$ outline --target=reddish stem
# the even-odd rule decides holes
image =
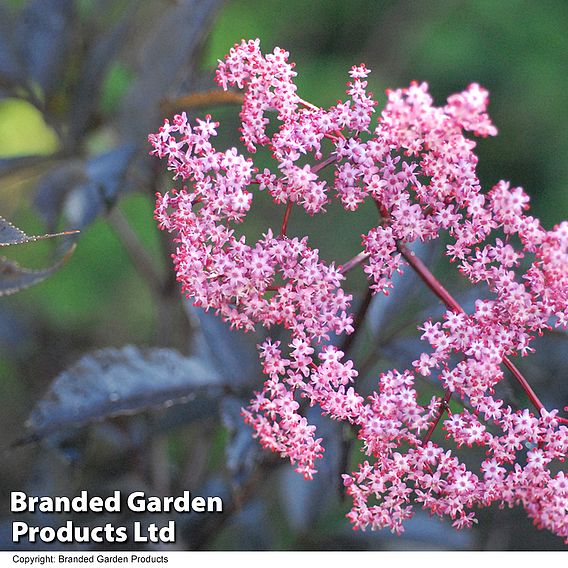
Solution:
[[[280,234],[282,236],[286,236],[287,227],[293,204],[291,201],[288,201],[286,209],[284,215],[281,227]]]
[[[405,259],[427,285],[442,301],[448,308],[457,312],[466,313],[465,311],[415,254],[403,245],[399,245],[399,250]],[[541,414],[545,408],[543,404],[522,374],[508,358],[504,357],[503,362],[523,389],[532,403]],[[342,274],[350,270],[355,266],[368,258],[367,254],[362,252],[339,268]],[[452,394],[447,392],[439,416],[425,437],[424,443],[427,442],[440,419],[447,404],[446,397],[448,401]],[[312,172],[316,172],[335,160],[336,156],[332,154],[328,159],[312,168]],[[284,236],[292,204],[289,201],[284,218],[281,232]],[[300,98],[299,103],[311,110],[321,110],[317,106]],[[388,219],[389,213],[381,203],[376,202],[381,214],[384,219]],[[326,135],[326,137],[336,140],[345,136],[338,130],[335,135]],[[568,420],[558,417],[559,421],[568,424]]]
[[[452,395],[451,391],[447,391],[444,397],[440,402],[440,407],[437,415],[435,419],[432,423],[422,442],[422,446],[423,445],[427,444],[440,421],[444,413],[448,409],[448,405]]]
[[[333,163],[337,160],[337,156],[334,152],[324,160],[314,166],[310,168],[312,173],[317,173],[329,165]],[[286,236],[286,234],[289,218],[292,210],[293,204],[291,201],[288,201],[286,209],[284,215],[281,227],[280,234],[282,236]]]
[[[359,264],[363,262],[369,258],[370,254],[362,250],[360,253],[343,264],[338,267],[341,274],[345,274]]]
[[[311,103],[300,98],[299,99],[299,103],[303,106],[311,110],[316,110],[314,111],[320,110],[320,107],[317,106],[312,103]]]
[[[461,306],[451,295],[431,272],[416,254],[403,245],[399,245],[398,248],[403,257],[425,283],[442,301],[447,307],[459,313],[465,313],[465,310]]]
[[[450,294],[416,255],[403,245],[399,245],[398,249],[409,264],[432,291],[448,308],[459,313],[466,313],[459,303]],[[531,402],[540,413],[545,409],[545,407],[522,374],[512,362],[507,357],[503,357],[503,362],[526,393]],[[562,418],[558,420],[564,421]]]
[[[335,153],[331,153],[326,159],[310,168],[311,172],[313,173],[317,173],[329,165],[333,163],[337,160],[337,156]]]
[[[325,134],[324,136],[329,139],[336,142],[340,139],[345,139],[345,137],[341,131],[335,131],[334,134]],[[299,98],[299,103],[306,108],[312,110],[317,111],[321,110],[321,108],[309,102]]]
[[[372,289],[368,288],[367,292],[360,305],[353,322],[354,331],[350,335],[346,335],[340,346],[340,350],[344,353],[348,353],[362,327],[363,322],[365,318],[373,297]]]

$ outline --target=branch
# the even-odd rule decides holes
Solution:
[[[167,113],[175,112],[181,108],[192,108],[227,105],[242,105],[243,101],[243,95],[237,92],[214,89],[215,90],[202,91],[193,93],[176,98],[163,100],[160,107]]]
[[[326,159],[312,167],[310,169],[312,173],[317,173],[329,165],[337,161],[338,157],[336,153],[332,152]]]
[[[355,317],[353,324],[354,331],[350,335],[346,335],[339,348],[343,353],[347,354],[354,342],[360,330],[371,303],[373,294],[371,288],[369,287],[366,294],[361,303]]]
[[[145,248],[142,244],[126,218],[116,206],[108,215],[109,224],[119,237],[134,266],[139,273],[147,282],[153,292],[159,294],[163,286],[163,278],[157,270],[151,257]]]
[[[401,254],[418,275],[439,299],[450,309],[459,313],[466,313],[459,303],[450,294],[417,256],[405,246],[399,244],[398,249]],[[532,403],[541,414],[545,407],[517,367],[505,356],[503,362],[523,389]]]
[[[286,236],[287,227],[292,208],[293,204],[292,201],[288,201],[284,215],[281,227],[280,234],[282,236]]]
[[[452,395],[451,391],[447,391],[444,397],[440,402],[440,405],[438,413],[435,419],[432,423],[422,442],[422,446],[423,445],[427,444],[440,421],[444,413],[448,409],[448,405]]]
[[[361,263],[368,259],[370,255],[367,251],[362,251],[339,267],[340,274],[345,274]]]
[[[337,156],[335,153],[331,153],[330,156],[321,162],[310,168],[312,173],[317,173],[329,165],[333,163],[337,160]],[[292,210],[293,204],[290,200],[287,204],[282,223],[280,233],[281,236],[286,236],[286,234],[289,218]],[[257,182],[251,182],[254,183],[259,183]]]

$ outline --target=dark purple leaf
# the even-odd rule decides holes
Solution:
[[[98,215],[105,213],[114,205],[120,193],[130,189],[125,178],[135,149],[133,145],[127,144],[90,158],[85,162],[78,160],[71,160],[58,166],[45,175],[38,187],[35,200],[35,206],[51,228],[55,226],[61,214],[65,213],[69,225],[81,229],[95,220]]]
[[[4,257],[0,257],[0,296],[10,295],[30,287],[41,282],[51,275],[64,265],[70,257],[74,250],[74,245],[71,245],[64,256],[54,264],[48,268],[37,270],[31,270],[22,267],[17,263]]]
[[[87,128],[98,106],[104,79],[110,67],[116,60],[116,56],[135,28],[135,22],[134,13],[139,6],[138,2],[131,2],[122,18],[115,26],[96,37],[95,42],[88,46],[77,83],[70,110],[70,138],[77,141]]]
[[[27,425],[33,436],[41,438],[56,432],[118,415],[133,414],[152,408],[188,402],[198,394],[207,392],[213,395],[222,387],[222,380],[213,368],[202,360],[195,358],[188,358],[171,349],[140,349],[134,346],[128,346],[120,349],[110,348],[99,350],[85,356],[55,379],[44,397],[37,403],[30,416]]]
[[[406,266],[402,274],[397,273],[392,277],[393,287],[387,297],[382,292],[374,296],[367,315],[367,324],[374,337],[381,339],[392,327],[400,324],[401,309],[410,307],[410,300],[420,297],[420,304],[423,305],[423,297],[430,293],[410,267]],[[423,261],[430,265],[434,256],[435,248],[419,242],[410,247]],[[416,313],[413,308],[410,313]],[[419,288],[423,285],[425,289]]]
[[[25,156],[21,156],[10,158],[0,158],[0,176],[6,176],[25,168],[32,167],[45,163],[52,159],[52,156],[40,155],[29,155]]]
[[[236,385],[248,385],[258,383],[261,372],[256,346],[261,340],[261,336],[251,333],[245,333],[230,329],[230,325],[212,312],[206,312],[202,309],[194,307],[188,300],[184,305],[193,324],[198,330],[195,348],[197,352],[206,354],[222,375],[228,378]]]
[[[22,81],[21,66],[14,44],[14,35],[13,31],[14,23],[14,19],[5,6],[0,5],[0,92],[9,93],[12,87]]]
[[[83,160],[75,159],[71,159],[55,166],[42,177],[36,188],[36,194],[34,200],[34,205],[37,210],[46,223],[48,230],[53,230],[57,225],[64,206],[67,195],[76,187],[86,182],[86,174]]]
[[[240,486],[249,480],[259,461],[262,451],[260,444],[252,436],[252,428],[244,422],[240,409],[248,403],[243,400],[227,396],[221,401],[221,415],[224,426],[228,429],[229,439],[225,447],[226,461],[226,466],[231,475],[233,485]]]
[[[30,79],[41,86],[45,93],[49,93],[54,87],[59,86],[61,77],[68,62],[66,55],[71,46],[72,38],[71,34],[74,28],[73,23],[75,16],[75,0],[33,0],[24,7],[16,27],[19,40],[19,51],[22,61]]]
[[[0,303],[0,345],[4,353],[8,355],[12,358],[24,357],[34,349],[34,333],[35,323],[33,315],[23,314],[21,309],[16,306],[11,306],[7,303]]]
[[[28,243],[60,236],[73,234],[78,231],[47,234],[38,236],[29,236],[2,217],[0,217],[0,247]]]
[[[169,7],[148,36],[139,53],[137,76],[124,98],[119,117],[119,130],[129,138],[141,145],[146,143],[147,136],[163,116],[159,105],[166,97],[187,86],[188,78],[192,76],[198,53],[213,16],[222,0],[178,0]]]
[[[281,504],[292,528],[298,532],[307,532],[319,524],[318,520],[335,505],[339,502],[338,483],[341,474],[342,436],[342,426],[326,417],[322,416],[320,408],[314,407],[309,409],[306,416],[309,423],[317,426],[316,437],[323,437],[325,450],[323,458],[317,461],[315,467],[318,471],[314,476],[314,480],[306,480],[291,467],[282,468],[280,482]]]

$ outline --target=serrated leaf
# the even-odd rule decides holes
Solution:
[[[59,431],[119,415],[137,413],[152,408],[186,402],[203,391],[218,392],[222,384],[221,378],[212,367],[200,359],[184,357],[175,350],[158,348],[141,349],[131,345],[120,349],[114,348],[103,349],[86,355],[54,380],[45,396],[36,404],[27,423],[28,428],[35,437],[44,437]]]
[[[60,236],[76,234],[79,231],[72,231],[56,233],[52,233],[38,236],[29,236],[2,217],[0,217],[0,247],[26,243],[44,240]]]
[[[23,62],[31,79],[40,85],[45,92],[49,92],[53,87],[57,86],[67,63],[65,55],[71,44],[71,34],[75,13],[73,0],[33,0],[25,5],[17,25],[17,36],[20,40],[19,51]]]
[[[27,269],[22,267],[16,262],[4,257],[0,257],[0,297],[13,294],[30,287],[41,282],[58,270],[66,263],[74,251],[76,245],[72,244],[63,257],[50,267],[38,270]]]

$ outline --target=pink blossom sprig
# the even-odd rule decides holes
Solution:
[[[325,448],[304,415],[306,406],[316,406],[331,419],[348,422],[357,434],[366,457],[357,470],[342,477],[354,504],[348,516],[356,530],[388,528],[399,534],[418,505],[437,515],[449,517],[457,529],[476,523],[475,509],[491,505],[523,506],[537,527],[549,529],[568,542],[568,480],[561,469],[568,447],[567,421],[554,410],[548,411],[511,359],[530,354],[534,335],[568,324],[568,222],[547,230],[528,213],[529,197],[503,180],[483,193],[476,172],[475,142],[465,135],[492,136],[498,133],[487,115],[488,93],[476,83],[449,98],[444,106],[435,106],[425,83],[387,92],[388,102],[373,126],[374,99],[367,91],[368,69],[363,65],[351,68],[346,99],[325,110],[303,100],[297,93],[294,66],[281,48],[263,56],[258,39],[236,45],[218,67],[216,78],[222,88],[242,89],[241,134],[246,154],[234,148],[219,152],[212,144],[218,124],[209,117],[191,124],[184,112],[148,137],[156,155],[167,160],[169,170],[187,185],[157,197],[156,218],[161,228],[172,233],[177,247],[173,263],[184,292],[197,305],[214,311],[236,328],[283,326],[289,333],[285,344],[267,339],[258,349],[267,381],[242,413],[262,445],[288,458],[306,478],[312,478]],[[445,315],[420,325],[425,351],[403,371],[393,370],[380,374],[375,391],[364,397],[357,391],[357,370],[341,349],[333,345],[333,335],[352,334],[362,318],[350,315],[351,296],[341,288],[348,272],[361,264],[374,293],[390,293],[393,275],[409,265],[446,306]],[[375,203],[380,213],[379,223],[362,236],[362,251],[342,264],[324,262],[305,236],[291,237],[286,232],[294,208],[301,207],[310,215],[321,214],[332,199],[351,212],[367,200]],[[476,302],[474,309],[467,313],[407,246],[416,241],[429,241],[444,235],[450,240],[445,252],[471,284],[485,284],[491,297]],[[234,230],[247,217],[256,191],[267,191],[284,212],[279,234],[269,229],[252,244]],[[512,408],[495,396],[495,386],[507,377],[504,367],[525,392],[532,408]],[[436,380],[444,394],[424,402],[416,387],[419,375]],[[487,457],[470,470],[460,458],[463,447],[483,447]],[[260,146],[270,149],[275,166],[258,171],[251,158]],[[457,450],[445,449],[434,437],[440,430]],[[321,175],[332,168],[333,183]]]

